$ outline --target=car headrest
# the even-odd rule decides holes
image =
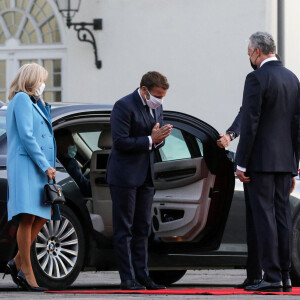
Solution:
[[[102,149],[111,149],[112,145],[112,141],[111,132],[110,128],[104,128],[101,133],[99,137],[98,143],[98,147]]]

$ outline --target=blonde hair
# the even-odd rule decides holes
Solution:
[[[41,66],[35,63],[30,63],[28,64],[24,64],[18,71],[15,77],[10,86],[9,91],[9,101],[13,98],[17,92],[24,92],[30,96],[36,96],[37,98],[36,90],[40,87],[41,83],[45,82],[48,76],[47,70]]]

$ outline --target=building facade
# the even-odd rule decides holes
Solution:
[[[176,110],[191,114],[211,124],[222,133],[229,126],[237,113],[241,104],[244,81],[246,76],[251,70],[247,53],[248,38],[254,31],[269,31],[277,42],[278,30],[278,0],[87,0],[82,0],[79,12],[72,18],[74,22],[90,22],[96,18],[103,18],[103,29],[94,31],[99,58],[102,62],[102,69],[96,69],[93,50],[89,43],[80,42],[73,28],[68,29],[62,16],[59,12],[55,0],[0,0],[0,100],[7,101],[8,87],[18,68],[24,63],[33,61],[44,65],[49,73],[44,98],[48,101],[99,103],[113,104],[119,98],[133,91],[139,84],[141,76],[150,69],[160,71],[169,78],[170,88],[164,102],[164,108],[168,110]],[[300,77],[300,41],[298,35],[300,4],[297,0],[281,0],[284,4],[284,38],[279,42],[284,43],[284,63]]]

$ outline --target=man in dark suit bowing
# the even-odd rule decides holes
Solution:
[[[154,176],[153,165],[153,153],[154,149],[162,146],[166,137],[171,133],[172,125],[163,125],[163,110],[161,105],[169,87],[167,77],[157,72],[148,72],[142,77],[139,89],[117,101],[114,106],[111,115],[111,125],[113,144],[107,167],[107,180],[109,184],[113,205],[114,248],[121,281],[121,288],[126,290],[151,289],[161,289],[166,287],[154,283],[150,277],[147,265],[148,257],[148,237],[151,231],[151,210],[154,193],[153,180]]]
[[[244,88],[243,102],[241,110],[241,118],[240,139],[236,153],[237,175],[244,184],[245,193],[248,197],[249,207],[247,214],[247,235],[256,239],[257,245],[258,260],[264,272],[263,280],[256,284],[249,285],[244,288],[249,291],[283,291],[291,291],[291,283],[289,275],[291,260],[292,219],[289,203],[289,194],[293,181],[292,177],[297,175],[299,151],[300,86],[297,77],[277,60],[275,56],[276,47],[272,37],[269,33],[257,32],[250,36],[248,48],[248,53],[251,63],[257,66],[257,70],[247,75]]]

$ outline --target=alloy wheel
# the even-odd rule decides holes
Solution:
[[[51,220],[45,223],[45,224],[39,233],[36,240],[35,245],[36,257],[41,268],[49,277],[59,279],[68,275],[73,269],[76,263],[78,256],[78,237],[75,229],[72,223],[66,217],[62,216],[62,221],[53,221]]]

